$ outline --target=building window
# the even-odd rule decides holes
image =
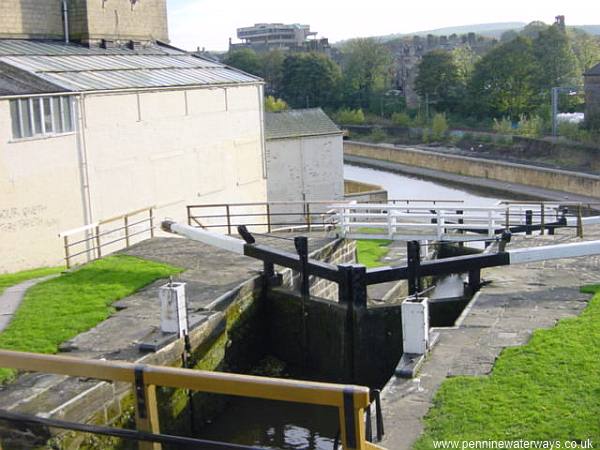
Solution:
[[[13,139],[17,140],[29,138],[51,136],[60,134],[69,133],[74,131],[73,108],[73,101],[71,96],[58,96],[56,97],[49,97],[27,98],[10,101],[10,107],[12,122]]]

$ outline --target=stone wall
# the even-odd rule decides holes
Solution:
[[[477,158],[444,154],[423,150],[407,148],[400,148],[389,145],[366,144],[346,141],[345,146],[345,155],[356,156],[425,168],[467,176],[484,178],[566,192],[585,196],[600,197],[600,176],[530,166],[522,164],[494,161]]]
[[[585,115],[587,124],[596,129],[600,129],[600,74],[596,75],[591,75],[585,76],[585,85],[586,107]]]
[[[146,0],[142,1],[122,0],[68,0],[70,33],[71,39],[86,42],[96,42],[102,39],[118,42],[159,40],[168,42],[168,32],[166,0]],[[0,38],[64,39],[61,0],[1,0],[0,5],[0,16],[2,20],[0,27]]]
[[[34,38],[38,39],[55,38],[59,39],[63,37],[63,23],[61,9],[61,0],[2,0],[0,3],[0,38]]]

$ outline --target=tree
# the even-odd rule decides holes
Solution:
[[[459,68],[455,62],[452,53],[441,50],[434,50],[424,55],[418,67],[418,72],[415,82],[415,88],[418,94],[423,98],[428,97],[429,100],[436,105],[436,109],[440,111],[450,111],[455,110],[462,96],[464,89],[464,82],[459,73]]]
[[[459,76],[464,83],[468,82],[471,77],[475,67],[475,64],[480,60],[480,56],[475,53],[470,46],[463,46],[455,48],[452,52],[452,55],[455,63],[458,69]]]
[[[489,52],[477,63],[469,87],[469,93],[474,111],[480,115],[498,117],[509,116],[515,120],[524,114],[531,114],[539,104],[539,97],[536,85],[537,68],[535,61],[532,42],[529,38],[518,37],[511,41],[500,45]]]
[[[224,59],[225,64],[256,76],[261,76],[261,63],[257,53],[250,49],[239,49],[237,50],[230,51]]]
[[[573,50],[578,62],[578,73],[584,73],[600,61],[600,38],[596,36],[593,36],[581,30],[576,29],[569,32]]]
[[[265,112],[278,112],[287,110],[289,107],[287,103],[283,100],[272,96],[267,96],[265,99]]]
[[[293,108],[323,106],[335,106],[337,99],[338,88],[341,77],[341,72],[338,65],[325,55],[316,53],[297,53],[286,56],[283,64],[282,87],[282,96]]]
[[[578,63],[567,35],[558,25],[554,25],[540,32],[538,36],[533,42],[533,51],[537,66],[537,86],[549,99],[549,92],[552,87],[565,86],[571,86],[577,83],[578,75],[577,73]]]
[[[283,67],[285,56],[284,52],[278,49],[262,54],[260,57],[261,67],[262,65],[261,74],[267,84],[267,91],[271,93],[278,94],[280,93],[282,87]]]
[[[539,36],[540,32],[544,31],[550,26],[545,23],[541,21],[533,21],[527,25],[520,31],[519,35],[526,38],[535,39]]]
[[[391,81],[392,65],[392,55],[387,47],[372,38],[361,38],[348,41],[342,49],[344,73],[344,94],[346,103],[356,107],[370,107],[371,99],[374,92],[385,90]]]

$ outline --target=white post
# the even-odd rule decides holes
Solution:
[[[403,350],[404,354],[414,354],[421,355],[426,353],[429,347],[429,325],[428,298],[422,298],[408,297],[402,304],[401,310],[402,314]]]
[[[165,333],[177,333],[180,338],[188,332],[187,308],[187,304],[185,296],[185,283],[169,283],[159,288],[159,298],[161,302],[161,331]]]

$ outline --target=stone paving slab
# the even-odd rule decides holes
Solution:
[[[586,306],[591,296],[579,292],[581,285],[600,281],[600,256],[593,256],[487,269],[483,273],[484,279],[493,282],[483,287],[471,303],[470,308],[459,325],[453,328],[438,329],[440,336],[438,342],[426,360],[417,378],[410,380],[392,378],[384,390],[382,397],[386,433],[382,445],[391,450],[410,449],[423,430],[423,418],[430,408],[436,391],[446,378],[456,376],[483,376],[490,373],[497,358],[504,348],[523,345],[528,342],[534,330],[553,327],[559,319],[578,315]],[[515,236],[508,249],[578,241],[573,230],[562,229],[554,236]],[[600,239],[600,227],[586,227],[586,240]]]

